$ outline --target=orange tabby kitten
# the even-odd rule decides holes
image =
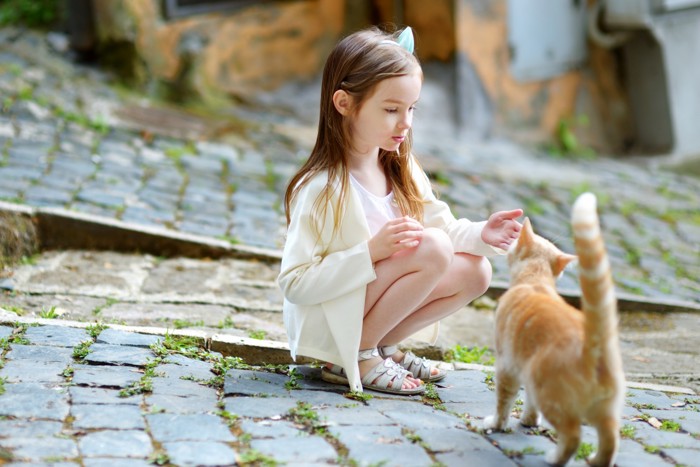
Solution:
[[[529,219],[525,220],[520,237],[508,252],[511,281],[509,289],[500,299],[496,314],[496,374],[497,414],[484,420],[484,428],[501,430],[506,427],[511,407],[522,383],[527,399],[520,423],[526,426],[537,425],[540,412],[556,430],[558,441],[556,449],[547,456],[547,462],[563,466],[576,451],[580,441],[580,425],[585,422],[593,426],[598,434],[598,452],[589,462],[595,466],[612,466],[619,444],[618,428],[624,397],[624,382],[617,330],[617,306],[609,263],[600,230],[594,194],[586,193],[578,198],[573,207],[572,220],[582,293],[582,311],[570,306],[556,292],[555,283],[565,266],[577,257],[562,252],[549,241],[534,234]]]

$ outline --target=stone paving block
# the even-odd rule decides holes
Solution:
[[[338,455],[335,450],[327,441],[320,437],[312,436],[303,436],[292,438],[285,437],[274,439],[253,439],[250,444],[252,449],[273,458],[277,461],[283,464],[298,464],[302,465],[313,464],[329,464],[337,462]]]
[[[332,426],[327,429],[349,450],[348,458],[362,465],[373,464],[379,464],[387,466],[431,465],[432,461],[423,448],[416,444],[411,443],[403,434],[399,426],[386,426],[370,427],[360,430],[351,426]]]
[[[507,453],[512,453],[521,454],[527,457],[532,456],[542,457],[542,461],[548,453],[555,448],[555,444],[546,437],[533,435],[529,433],[526,429],[520,427],[516,421],[511,420],[509,427],[514,431],[510,432],[495,432],[487,434],[487,438],[498,446],[503,451]]]
[[[224,399],[226,411],[243,417],[258,418],[267,418],[280,417],[286,414],[297,405],[296,400],[284,397],[271,397],[267,398],[238,396],[239,397],[227,397]]]
[[[132,367],[119,367],[95,365],[76,364],[72,366],[74,370],[72,381],[73,384],[93,387],[118,388],[124,388],[129,386],[133,383],[140,380],[143,375]]]
[[[368,405],[373,409],[379,411],[400,425],[413,430],[423,428],[464,427],[465,423],[457,417],[444,411],[438,410],[428,405],[415,403],[406,405],[405,401],[387,401],[389,400],[379,401],[371,400]]]
[[[58,362],[46,362],[26,360],[12,360],[5,363],[4,367],[0,371],[0,378],[5,378],[7,382],[16,383],[22,382],[33,383],[61,383],[65,381],[63,373],[68,365]]]
[[[6,339],[10,337],[12,333],[14,328],[10,326],[0,326],[0,339]]]
[[[59,390],[36,383],[15,383],[5,385],[5,392],[0,397],[0,415],[21,418],[33,418],[63,421],[69,412],[69,403],[67,391],[61,389]]]
[[[490,451],[497,450],[487,439],[480,435],[463,428],[424,427],[413,430],[414,434],[420,438],[420,442],[430,451],[434,453],[460,452],[463,451]]]
[[[337,388],[333,388],[333,390],[325,391],[295,389],[289,392],[289,396],[300,402],[305,402],[315,407],[338,406],[343,406],[354,401],[343,396],[343,393],[339,392]]]
[[[39,440],[35,438],[28,438],[10,437],[12,438],[0,439],[0,446],[11,450],[13,454],[13,459],[17,460],[34,461],[48,461],[65,458],[76,458],[79,454],[78,447],[75,441],[71,439],[52,437],[44,437]]]
[[[691,466],[700,464],[700,450],[696,449],[678,448],[666,448],[662,450],[666,455],[670,456],[677,465],[687,466]]]
[[[170,395],[182,397],[200,397],[209,396],[216,399],[216,389],[199,383],[194,381],[179,379],[156,377],[152,379],[153,395]],[[158,367],[155,371],[158,372]]]
[[[210,442],[187,442],[169,443],[167,442],[162,444],[169,457],[171,463],[178,466],[215,466],[236,465],[236,452],[230,447],[222,443]]]
[[[364,426],[397,425],[396,421],[382,413],[376,411],[373,407],[364,405],[362,402],[358,402],[347,400],[346,405],[336,405],[325,407],[320,407],[317,411],[320,417],[333,423],[339,425],[348,425],[358,427]]]
[[[446,466],[468,466],[491,467],[514,467],[519,466],[496,448],[492,450],[471,450],[442,453],[436,455],[436,460]]]
[[[295,437],[306,436],[307,434],[292,422],[281,420],[272,421],[268,420],[257,421],[249,420],[242,420],[240,423],[241,430],[255,439],[275,439],[287,437]]]
[[[80,429],[104,429],[127,430],[132,429],[141,430],[145,429],[145,424],[139,407],[135,405],[113,404],[74,404],[71,409],[71,414],[74,418],[72,427]]]
[[[47,363],[52,362],[61,363],[65,366],[73,362],[73,352],[72,348],[58,348],[54,346],[38,345],[33,345],[11,344],[11,350],[4,356],[8,360],[22,360],[39,361]]]
[[[635,441],[628,439],[621,439],[618,453],[615,460],[616,467],[636,467],[640,466],[649,467],[668,467],[669,463],[664,460],[659,454],[653,454],[646,451],[643,445]]]
[[[151,350],[142,348],[134,347],[95,343],[90,348],[90,353],[86,356],[85,361],[92,363],[117,365],[140,366],[145,366],[149,360],[153,360],[155,356]]]
[[[53,188],[38,186],[33,186],[24,191],[24,195],[25,201],[30,204],[36,205],[40,203],[45,206],[63,206],[72,201],[73,197],[72,192],[62,190]]]
[[[700,413],[692,410],[674,409],[676,410],[646,410],[644,409],[640,411],[649,416],[654,417],[661,421],[667,420],[678,423],[681,427],[681,429],[692,434],[700,435]]]
[[[85,329],[56,326],[34,326],[27,329],[23,336],[32,344],[61,347],[74,347],[85,341],[92,339]]]
[[[663,448],[673,447],[676,448],[688,448],[700,450],[700,440],[697,439],[686,433],[672,432],[659,429],[653,427],[646,422],[642,421],[634,421],[630,423],[635,429],[634,434],[634,438],[646,446],[651,446]]]
[[[193,378],[200,381],[208,381],[216,375],[211,371],[213,367],[212,363],[186,357],[179,354],[173,354],[167,356],[165,360],[168,363],[163,363],[158,366],[158,372],[169,378]]]
[[[145,459],[134,459],[112,458],[90,458],[86,459],[83,459],[83,467],[153,467],[153,463]]]
[[[172,395],[151,395],[146,397],[145,403],[150,407],[151,411],[163,411],[167,413],[175,414],[213,413],[218,411],[218,400],[215,394],[214,395],[190,396],[185,397]]]
[[[673,404],[677,402],[677,400],[673,399],[663,392],[645,389],[634,389],[628,388],[626,392],[626,404],[636,407],[650,409],[668,409],[673,408]]]
[[[147,416],[147,422],[149,426],[153,437],[160,442],[189,441],[213,441],[230,442],[236,440],[222,419],[214,415],[208,414],[151,414]]]
[[[61,431],[63,427],[63,421],[28,420],[18,419],[0,419],[0,438],[16,437],[17,438],[40,438],[58,435]]]
[[[144,431],[138,430],[105,430],[88,433],[79,439],[78,443],[81,454],[84,458],[97,457],[124,457],[145,458],[153,453],[153,449],[150,438]]]
[[[96,387],[69,386],[68,390],[70,395],[72,406],[84,404],[95,405],[101,404],[110,405],[139,405],[142,401],[142,396],[136,395],[125,397],[120,396],[120,391],[116,389],[107,389]]]
[[[129,346],[149,348],[151,345],[164,341],[162,336],[122,331],[107,328],[103,330],[96,339],[95,343]]]
[[[264,395],[282,397],[290,397],[290,391],[285,389],[285,385],[289,380],[288,376],[261,371],[231,369],[226,375],[224,382],[224,396],[237,395]]]

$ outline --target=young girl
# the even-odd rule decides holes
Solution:
[[[289,183],[285,197],[288,229],[278,282],[284,294],[284,317],[292,356],[303,355],[329,362],[322,372],[323,380],[348,385],[356,392],[365,388],[399,394],[415,394],[424,391],[423,381],[440,381],[446,374],[409,352],[398,351],[398,343],[433,324],[428,340],[435,342],[438,322],[485,292],[491,280],[491,266],[485,256],[503,252],[517,237],[521,226],[515,219],[523,214],[520,209],[492,214],[487,222],[473,223],[466,219],[456,220],[445,203],[436,199],[428,178],[411,152],[411,124],[423,79],[421,67],[413,53],[413,36],[409,27],[397,38],[374,28],[355,33],[340,41],[328,57],[323,74],[318,136],[310,157]]]

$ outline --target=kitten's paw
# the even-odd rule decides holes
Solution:
[[[602,455],[598,453],[593,453],[588,459],[589,465],[593,467],[612,467],[614,464],[614,459],[608,458],[604,460]]]
[[[563,465],[559,460],[559,454],[557,449],[552,449],[546,454],[545,458],[545,462],[550,465],[555,466]]]
[[[520,424],[526,427],[535,427],[539,425],[541,421],[541,420],[540,416],[536,413],[533,413],[529,414],[525,414],[521,417],[520,422]]]
[[[492,415],[484,418],[483,423],[483,428],[486,430],[492,430],[501,431],[503,427],[498,423],[498,420],[496,416]]]

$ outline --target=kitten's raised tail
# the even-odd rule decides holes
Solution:
[[[582,294],[582,301],[581,308],[585,315],[585,343],[584,348],[590,357],[596,358],[603,354],[603,350],[607,345],[611,345],[611,340],[617,338],[617,303],[610,265],[600,227],[597,211],[597,201],[595,195],[591,193],[584,193],[578,197],[574,204],[572,212],[572,222],[575,247],[579,260],[579,275]]]

